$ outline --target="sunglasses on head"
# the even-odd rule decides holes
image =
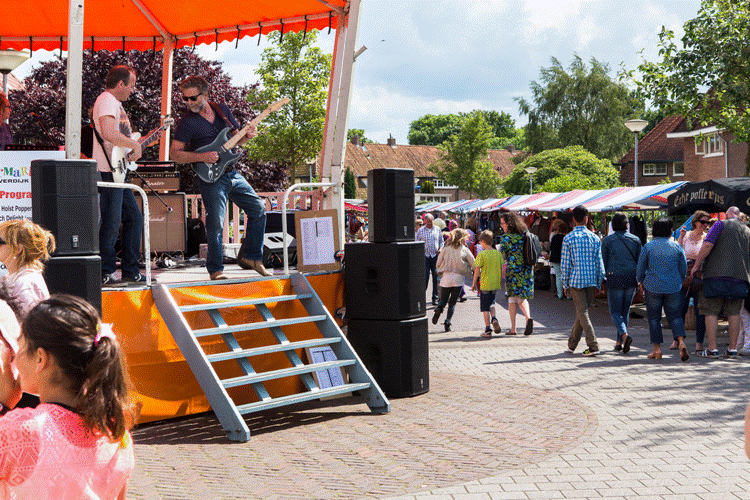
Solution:
[[[201,95],[203,95],[203,93],[200,93],[194,96],[184,96],[183,94],[183,98],[185,101],[189,101],[196,102]]]

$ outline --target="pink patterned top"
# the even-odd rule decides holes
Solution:
[[[26,499],[33,498],[39,500],[64,499],[115,500],[123,489],[134,467],[134,457],[132,441],[128,432],[121,441],[113,443],[106,437],[85,427],[79,415],[56,404],[42,404],[35,408],[16,409],[0,418],[0,499]]]

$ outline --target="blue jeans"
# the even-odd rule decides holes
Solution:
[[[120,227],[122,223],[121,260],[122,275],[128,277],[136,277],[139,273],[138,263],[139,259],[143,224],[143,216],[137,204],[132,189],[108,188],[100,188],[100,222],[99,235],[102,276],[116,272],[116,256],[115,247],[118,237]],[[105,182],[113,182],[112,172],[99,172],[100,179]]]
[[[223,262],[222,241],[224,220],[228,199],[238,206],[244,211],[246,223],[245,234],[245,255],[241,256],[251,260],[262,260],[262,254],[266,220],[265,203],[257,194],[242,175],[236,169],[224,173],[215,183],[206,183],[199,180],[199,187],[206,214],[206,233],[208,254],[205,267],[210,274],[224,269]]]
[[[706,329],[705,322],[705,315],[700,314],[698,303],[699,301],[699,293],[686,293],[684,290],[681,292],[682,304],[681,312],[683,319],[688,311],[691,297],[693,298],[694,304],[696,339],[697,343],[702,344],[704,341]]]
[[[647,290],[645,292],[645,299],[650,332],[650,339],[652,344],[659,344],[663,343],[663,339],[661,322],[662,316],[662,307],[671,327],[673,339],[677,341],[678,337],[685,337],[684,320],[680,313],[682,305],[681,290],[673,293],[653,293]]]
[[[617,336],[616,341],[621,344],[623,334],[627,332],[629,321],[630,309],[636,290],[635,286],[627,288],[617,288],[607,289],[608,302],[610,314],[617,331]]]
[[[555,272],[556,289],[558,298],[564,298],[564,293],[562,283],[562,278],[561,263],[551,263],[552,266]]]
[[[430,257],[426,255],[425,260],[425,291],[429,282],[430,276],[432,276],[433,283],[432,290],[432,296],[431,298],[432,302],[437,302],[439,298],[438,295],[438,278],[436,268],[437,256]]]

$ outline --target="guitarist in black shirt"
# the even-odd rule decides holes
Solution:
[[[178,163],[204,164],[213,165],[219,161],[225,170],[212,183],[197,177],[206,215],[206,232],[208,251],[206,267],[212,280],[224,279],[222,245],[223,225],[228,198],[245,212],[246,226],[245,239],[242,249],[245,253],[238,256],[238,263],[242,268],[254,270],[263,276],[271,276],[262,263],[263,242],[266,222],[265,204],[245,179],[230,163],[221,162],[221,151],[195,151],[210,144],[228,127],[241,129],[227,105],[213,103],[208,100],[209,84],[202,76],[190,76],[181,82],[179,88],[190,111],[178,122],[170,149],[170,157]],[[252,125],[236,145],[241,146],[257,134],[257,129]]]

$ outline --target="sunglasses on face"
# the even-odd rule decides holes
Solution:
[[[698,223],[705,224],[709,224],[710,221],[708,220],[699,220]]]
[[[183,95],[183,99],[187,102],[188,101],[196,102],[198,99],[203,93],[200,93],[194,96],[187,96]]]

